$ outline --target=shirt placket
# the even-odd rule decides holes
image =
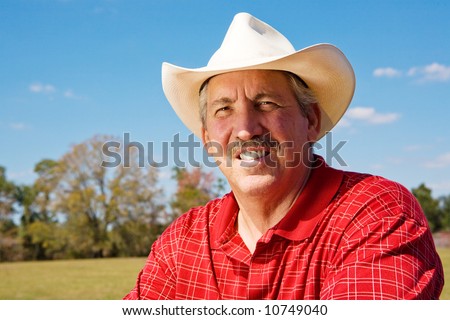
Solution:
[[[247,298],[252,300],[271,299],[270,295],[273,289],[273,284],[271,284],[269,279],[273,279],[273,273],[278,271],[271,269],[270,260],[275,258],[271,249],[274,244],[271,240],[274,231],[269,230],[258,242],[255,250],[250,261],[247,288]]]
[[[268,289],[265,283],[264,278],[265,277],[264,272],[265,265],[261,257],[256,257],[254,256],[250,265],[248,278],[247,289],[247,298],[251,300],[255,300],[264,299],[264,297],[267,293]]]

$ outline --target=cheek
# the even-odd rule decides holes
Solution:
[[[301,118],[297,120],[294,116],[284,116],[276,119],[272,119],[272,121],[268,122],[267,126],[273,134],[273,138],[282,140],[278,142],[289,141],[294,142],[305,138],[307,134],[308,126],[306,119]]]
[[[207,121],[207,126],[211,129],[207,131],[208,135],[207,148],[208,152],[211,156],[218,157],[225,155],[228,142],[230,138],[230,131],[229,126],[225,123],[221,121],[215,121],[212,123]]]
[[[230,130],[228,125],[223,121],[215,121],[211,122],[207,122],[209,137],[210,140],[218,142],[222,142],[228,135],[229,137],[229,132]]]

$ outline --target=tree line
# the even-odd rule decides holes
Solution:
[[[165,200],[162,188],[158,184],[158,169],[151,166],[143,167],[139,165],[139,156],[136,149],[123,150],[124,146],[118,146],[116,152],[122,154],[127,153],[128,163],[111,168],[107,168],[101,165],[103,160],[102,145],[107,141],[112,141],[114,137],[104,136],[97,136],[74,146],[58,160],[45,159],[36,164],[34,170],[37,177],[31,185],[17,185],[6,178],[6,168],[0,166],[0,261],[34,260],[133,256],[144,256],[148,254],[151,244],[161,233],[172,220],[191,207],[203,204],[223,191],[223,182],[200,168],[174,168],[173,177],[177,183],[177,189],[169,200]]]
[[[0,261],[36,260],[138,256],[147,256],[151,244],[174,219],[191,208],[203,204],[224,192],[225,182],[199,167],[189,168],[173,168],[173,178],[177,184],[176,190],[169,200],[165,200],[162,188],[158,184],[158,169],[151,166],[139,167],[139,156],[134,149],[124,150],[122,144],[114,151],[123,155],[126,151],[128,158],[127,166],[122,165],[111,168],[107,168],[101,165],[104,160],[102,145],[107,141],[113,141],[113,136],[96,136],[88,140],[74,146],[58,160],[45,159],[36,164],[34,170],[37,177],[31,185],[18,185],[7,179],[6,168],[0,166]],[[432,197],[432,191],[424,183],[411,190],[422,206],[433,232],[450,229],[450,195],[437,198]]]

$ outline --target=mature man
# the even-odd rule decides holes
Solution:
[[[353,96],[355,80],[352,68],[342,52],[332,45],[322,44],[296,51],[285,37],[270,26],[246,13],[241,13],[235,16],[222,44],[204,68],[186,69],[164,63],[162,72],[164,92],[175,111],[188,127],[201,138],[231,186],[232,192],[201,207],[192,209],[174,222],[153,245],[146,264],[138,277],[136,286],[125,298],[130,299],[438,299],[443,286],[443,272],[426,219],[417,201],[403,186],[381,177],[336,170],[326,165],[321,157],[313,155],[311,146],[336,124],[345,112]]]

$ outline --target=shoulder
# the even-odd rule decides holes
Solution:
[[[211,200],[202,206],[192,208],[188,211],[175,220],[173,223],[177,227],[189,230],[198,226],[208,225],[211,221],[215,219],[224,202],[229,196],[228,194],[225,196]]]
[[[341,205],[345,205],[351,212],[363,212],[373,215],[373,219],[380,219],[384,217],[401,215],[406,218],[414,220],[421,225],[427,225],[427,222],[419,203],[412,193],[400,183],[390,180],[380,176],[350,172],[345,172],[341,187],[339,194],[339,201]]]
[[[203,206],[195,207],[186,212],[172,222],[161,235],[157,242],[174,245],[178,245],[182,241],[187,238],[191,239],[196,237],[199,239],[204,239],[208,238],[204,236],[208,233],[208,227],[212,222],[216,220],[217,214],[228,195],[225,195],[224,197],[211,200]]]

